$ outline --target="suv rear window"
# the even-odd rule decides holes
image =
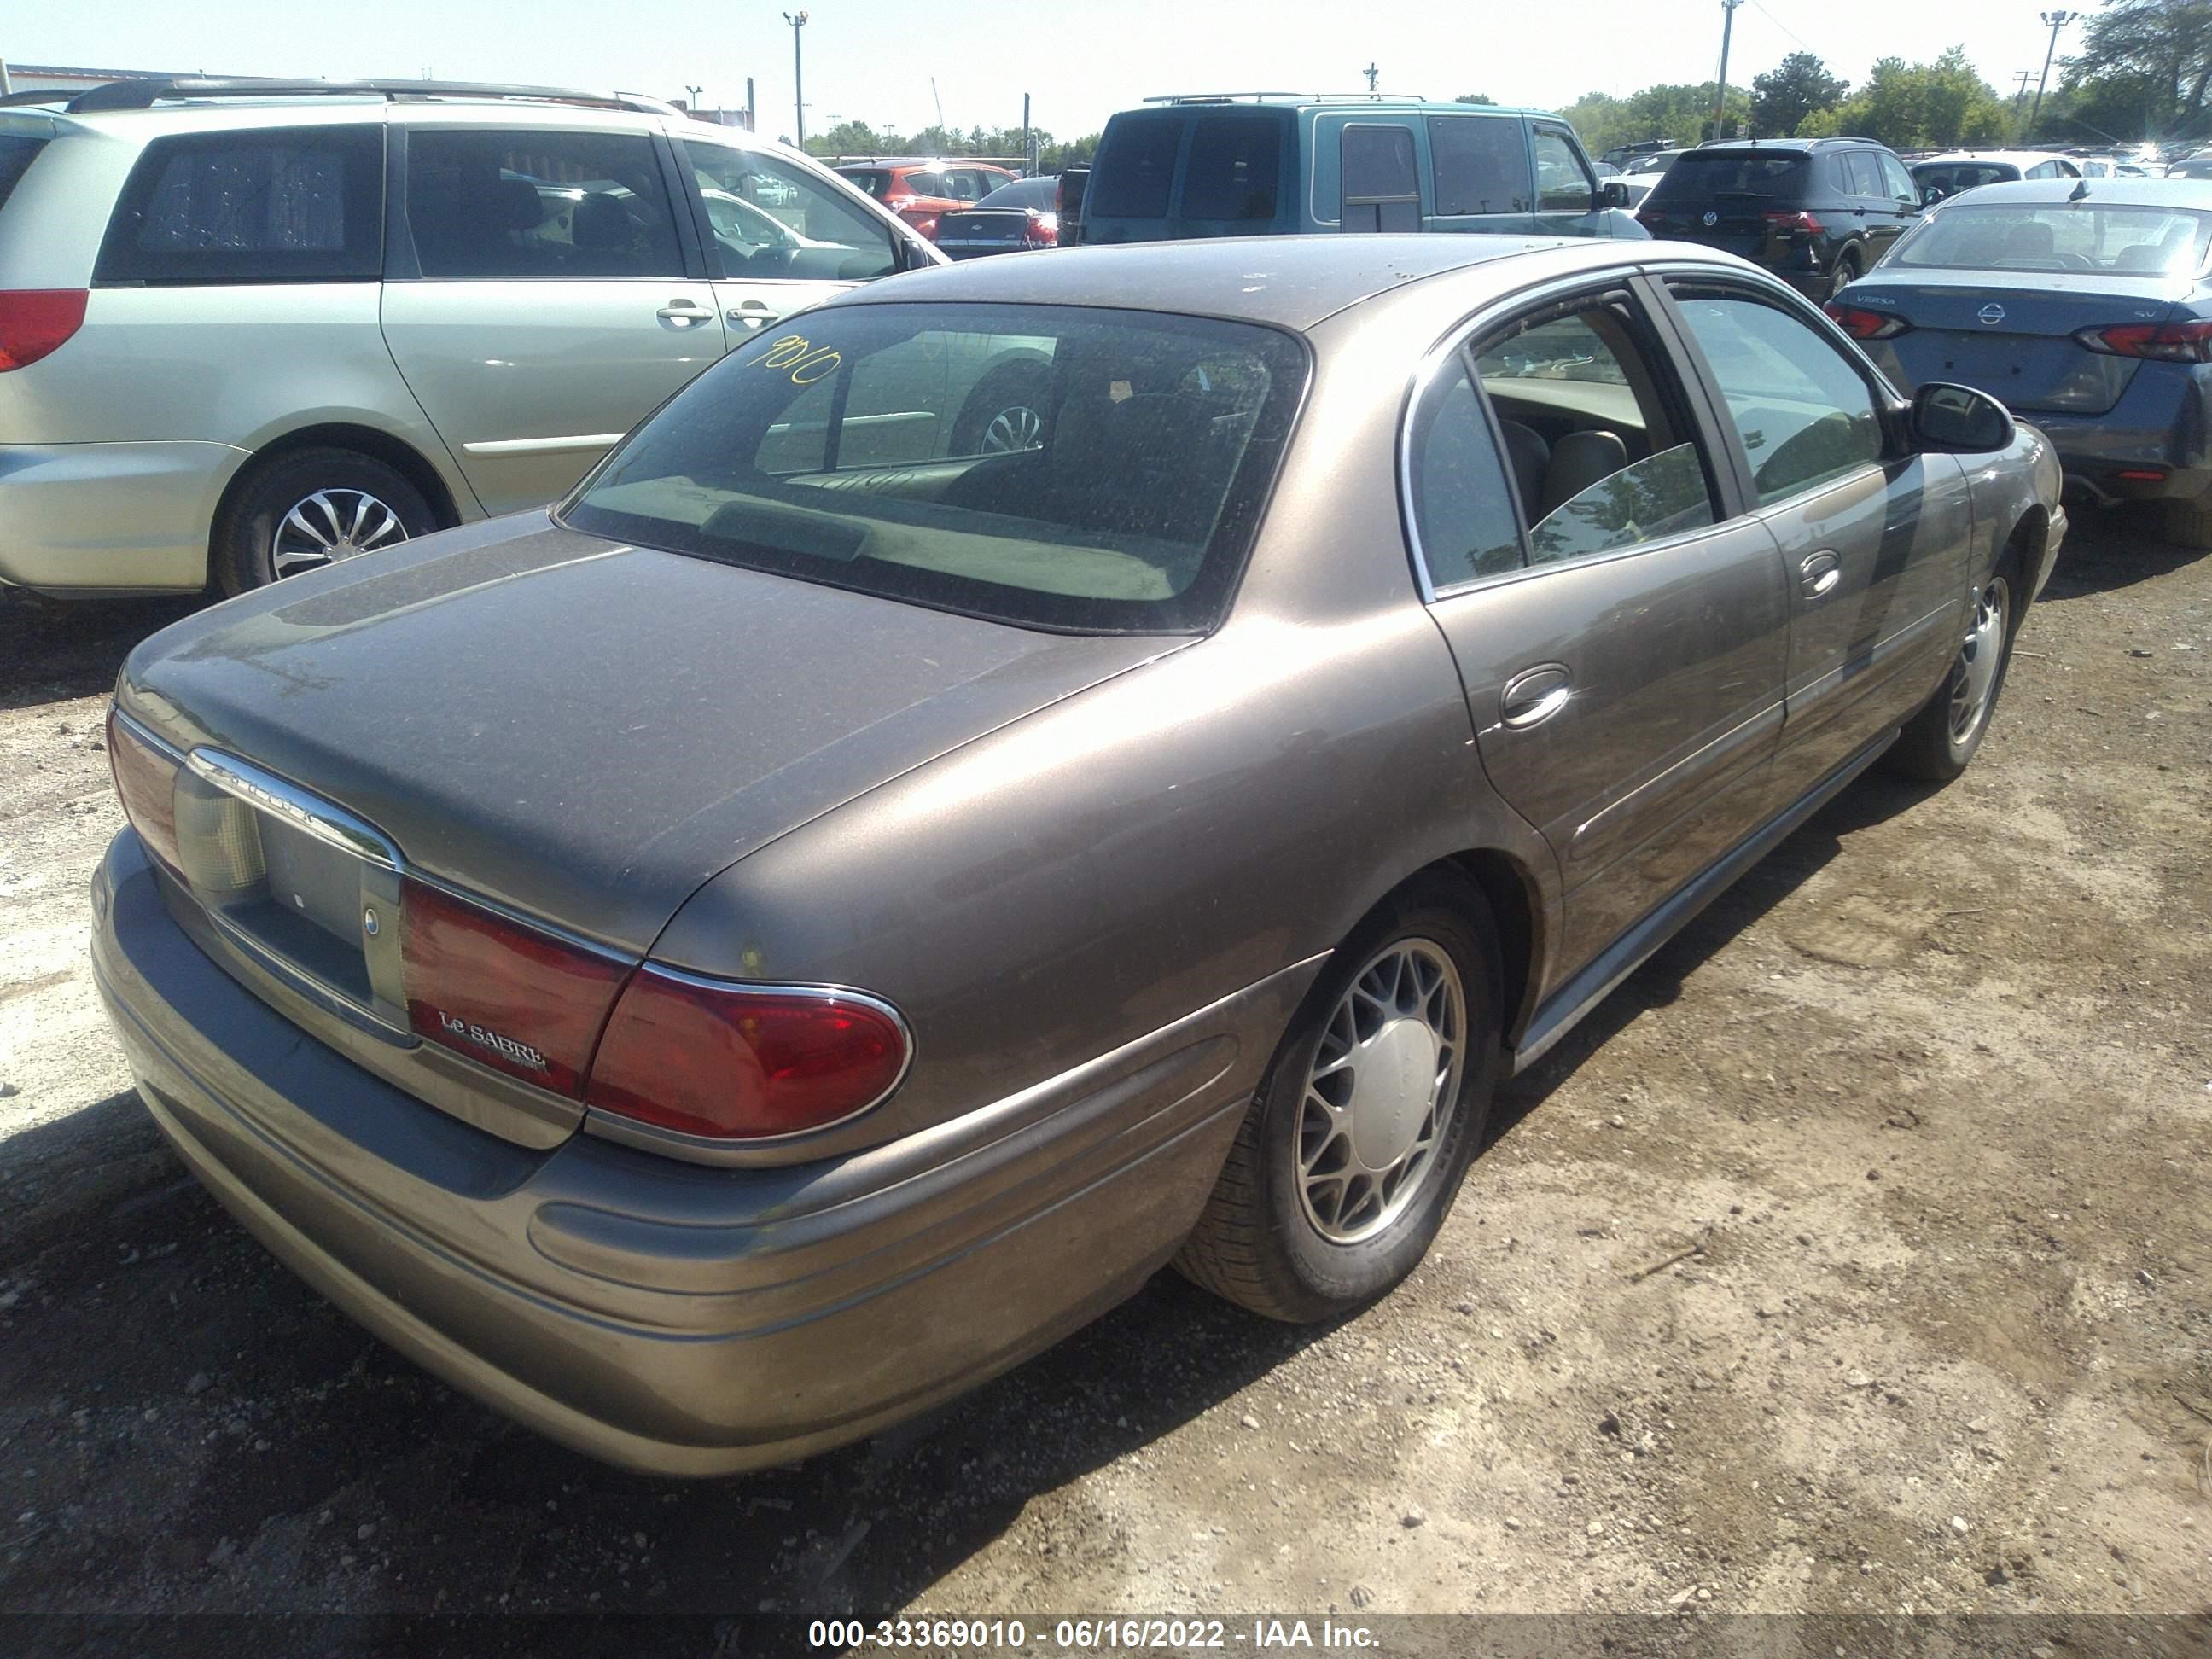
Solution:
[[[34,137],[25,135],[0,135],[0,206],[3,206],[21,178],[48,142],[45,137]]]
[[[1802,154],[1763,154],[1691,151],[1678,157],[1651,191],[1651,201],[1662,204],[1709,201],[1727,197],[1802,198],[1805,192],[1808,173],[1807,157]]]
[[[840,175],[854,186],[872,198],[880,198],[890,191],[895,176],[886,168],[856,168],[853,169],[839,169]]]
[[[1152,112],[1115,117],[1094,163],[1085,204],[1085,218],[1164,218],[1167,214],[1175,164],[1185,121],[1181,114],[1167,112]]]
[[[134,167],[111,218],[94,269],[100,283],[241,283],[375,279],[380,273],[383,235],[383,131],[380,125],[323,126],[173,136],[154,139]]]
[[[871,303],[821,309],[746,343],[675,397],[604,465],[560,514],[569,526],[608,538],[1024,626],[1084,632],[1186,632],[1212,626],[1233,586],[1308,371],[1305,353],[1293,337],[1251,324],[1078,307]]]

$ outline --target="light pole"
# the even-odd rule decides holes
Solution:
[[[2079,13],[2063,10],[2039,13],[2040,20],[2050,27],[2051,34],[2045,64],[2027,127],[2022,133],[2023,142],[2033,132],[2038,121],[2059,33],[2063,27],[2079,17]]]
[[[787,12],[782,14],[786,21],[790,24],[793,33],[794,58],[795,146],[803,150],[805,143],[803,82],[803,64],[800,32],[808,21],[810,14],[803,10],[795,13]]]
[[[690,99],[690,113],[696,118],[700,113],[700,100],[702,90],[702,87],[687,83],[685,89]]]
[[[1712,136],[1717,140],[1724,138],[1723,123],[1729,59],[1731,42],[1733,12],[1744,0],[1722,0],[1724,15],[1723,30],[1712,117]]]

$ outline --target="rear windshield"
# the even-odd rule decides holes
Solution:
[[[1184,126],[1182,115],[1170,112],[1149,112],[1114,117],[1110,122],[1096,161],[1085,201],[1085,218],[1156,219],[1166,216],[1176,155]]]
[[[863,304],[821,309],[748,343],[673,398],[591,477],[561,514],[573,526],[605,537],[1022,625],[1082,632],[1199,632],[1217,621],[1235,580],[1307,373],[1304,349],[1292,337],[1251,324],[1066,307]]]
[[[48,142],[46,137],[21,135],[0,135],[0,207],[4,205],[18,183]]]
[[[1184,179],[1181,216],[1189,219],[1224,221],[1272,221],[1276,215],[1279,156],[1286,118],[1272,114],[1205,115],[1195,121]]]
[[[1963,162],[1960,163],[1928,163],[1916,166],[1911,170],[1915,182],[1923,188],[1934,188],[1949,195],[1988,184],[2015,181],[2021,178],[2021,169],[2013,164],[1999,162]]]
[[[1001,185],[981,198],[975,205],[980,208],[1005,210],[1030,209],[1049,211],[1054,207],[1056,179],[1052,176],[1018,180]]]
[[[888,169],[875,168],[839,169],[841,176],[850,183],[872,198],[880,198],[892,191],[895,175]]]
[[[1652,202],[1669,204],[1739,198],[1787,199],[1804,195],[1808,161],[1802,154],[1763,154],[1689,152],[1680,156],[1669,166],[1651,194]]]
[[[1980,202],[1970,199],[1942,207],[1897,245],[1887,263],[1922,268],[2063,271],[2105,271],[2123,275],[2175,275],[2192,273],[2203,267],[2212,235],[2212,214],[2145,205],[2099,204],[2094,198],[2079,203]]]

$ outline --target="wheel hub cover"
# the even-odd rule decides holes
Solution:
[[[1371,1170],[1388,1170],[1406,1155],[1419,1134],[1432,1100],[1441,1054],[1437,1038],[1425,1021],[1402,1017],[1388,1022],[1367,1045],[1359,1063],[1357,1086],[1350,1110],[1352,1149],[1360,1164]]]

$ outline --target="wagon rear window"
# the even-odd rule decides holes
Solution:
[[[1234,584],[1308,370],[1304,348],[1290,336],[1253,325],[1073,307],[870,304],[818,310],[752,341],[672,400],[587,481],[562,515],[574,527],[619,539],[1024,625],[1086,632],[1188,632],[1212,626]]]

